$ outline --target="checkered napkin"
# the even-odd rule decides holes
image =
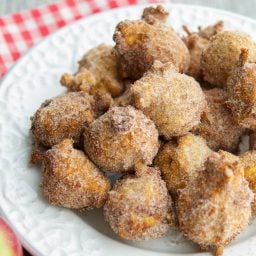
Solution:
[[[161,3],[170,2],[167,0],[93,0],[64,0],[64,1],[47,5],[18,13],[0,17],[0,78],[7,72],[8,68],[30,48],[43,38],[60,28],[74,21],[91,14],[122,6],[129,5],[152,3]]]

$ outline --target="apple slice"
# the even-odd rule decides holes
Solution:
[[[5,221],[1,218],[0,219],[0,255],[3,256],[23,256],[23,253],[21,245],[16,236],[12,230]]]

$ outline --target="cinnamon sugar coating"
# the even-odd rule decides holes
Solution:
[[[254,195],[254,199],[251,205],[252,207],[252,212],[255,217],[256,213],[256,151],[254,150],[250,151],[246,151],[246,152],[239,156],[240,160],[244,167],[244,174],[246,179],[249,183],[249,186],[252,191],[253,191]]]
[[[120,96],[123,90],[123,86],[118,74],[117,63],[117,58],[113,52],[113,47],[109,45],[105,44],[101,44],[93,48],[88,51],[79,62],[79,70],[75,75],[65,74],[61,77],[61,84],[66,87],[72,91],[77,91],[82,90],[94,95],[101,93],[109,94],[110,96],[115,97]]]
[[[200,171],[204,169],[204,165],[208,157],[212,151],[208,147],[205,140],[202,138],[189,133],[189,134],[179,138],[177,144],[171,141],[163,145],[154,161],[155,165],[162,171],[163,177],[166,182],[168,190],[173,193],[177,193],[178,189],[184,188],[186,185],[197,177]]]
[[[110,189],[110,182],[108,178],[85,156],[83,152],[73,148],[73,140],[67,139],[56,145],[52,149],[48,150],[44,157],[44,165],[42,187],[43,195],[51,204],[64,207],[77,209],[84,208],[88,208],[101,207],[105,202],[107,198],[107,194]]]
[[[138,80],[131,86],[130,91],[132,104],[137,108],[143,111],[144,114],[153,120],[161,136],[162,134],[167,140],[174,136],[181,136],[187,133],[196,125],[200,122],[200,118],[203,111],[206,106],[205,96],[199,84],[193,78],[183,74],[181,74],[176,71],[171,63],[162,64],[158,62],[155,62],[152,68],[142,78]]]
[[[59,81],[66,87],[68,92],[45,102],[36,112],[32,120],[31,130],[34,140],[34,147],[31,154],[31,163],[43,165],[41,192],[50,204],[73,209],[86,209],[104,207],[103,211],[105,219],[115,233],[123,239],[136,241],[160,238],[166,235],[169,227],[174,228],[203,249],[215,248],[215,256],[221,256],[225,247],[247,226],[251,213],[256,213],[255,195],[256,191],[256,155],[254,151],[256,146],[256,82],[255,77],[256,45],[248,34],[223,30],[223,21],[191,33],[184,25],[187,36],[182,38],[168,24],[169,13],[162,5],[145,8],[140,20],[125,20],[116,25],[113,37],[115,45],[100,44],[86,52],[80,61],[76,74],[64,73]],[[236,152],[240,139],[250,129],[250,150],[237,157],[228,152]],[[109,178],[102,171],[106,172],[110,171],[115,183],[112,189]],[[227,150],[215,152],[220,149]]]
[[[168,193],[165,183],[160,177],[160,173],[158,169],[145,166],[140,166],[135,170],[135,174],[126,176],[117,182],[109,193],[108,199],[104,207],[104,213],[105,219],[109,224],[115,233],[121,237],[128,240],[146,240],[159,238],[165,235],[168,230],[167,216],[171,209],[171,199]]]
[[[145,10],[143,16],[144,20],[136,20],[132,21],[126,20],[119,23],[116,28],[113,38],[116,44],[114,48],[119,62],[119,72],[122,78],[129,78],[135,80],[141,78],[144,73],[150,69],[155,60],[158,60],[164,63],[171,61],[177,68],[181,72],[185,72],[189,65],[190,58],[188,50],[186,46],[173,29],[162,22],[157,22],[155,21],[163,16],[158,17],[159,10],[156,7],[155,11],[151,8],[150,10]],[[164,13],[163,9],[160,13]],[[154,23],[152,25],[148,23]]]
[[[50,100],[45,101],[41,106],[36,112],[32,120],[31,130],[34,138],[37,144],[40,144],[46,147],[50,147],[61,142],[63,139],[68,138],[73,139],[76,144],[79,143],[80,138],[84,128],[86,126],[95,119],[94,105],[94,101],[93,97],[84,92],[71,92],[66,94],[61,95]]]
[[[239,60],[236,66],[233,70],[227,82],[227,92],[228,96],[227,105],[231,110],[233,116],[237,123],[247,128],[254,130],[256,129],[256,63],[249,63],[249,51],[246,49],[242,49]]]
[[[122,95],[114,99],[113,104],[113,106],[119,106],[123,107],[125,106],[132,105],[132,98],[131,94],[130,89],[133,84],[134,83],[130,80],[124,80],[125,88],[125,89]]]
[[[153,159],[157,153],[159,146],[158,137],[158,133],[153,122],[142,113],[141,111],[137,110],[131,106],[125,107],[114,107],[90,124],[84,133],[84,145],[85,151],[92,161],[104,170],[114,172],[128,171],[133,168],[137,161],[142,161],[146,164],[151,164]]]
[[[225,90],[218,88],[208,90],[204,90],[206,98],[207,104],[207,108],[202,116],[201,121],[198,125],[193,128],[193,133],[202,136],[206,140],[209,147],[214,150],[218,150],[221,149],[233,152],[237,150],[240,139],[243,134],[245,129],[237,124],[234,119],[231,112],[226,105],[227,96]]]
[[[30,159],[30,164],[39,165],[43,162],[44,156],[45,152],[46,154],[47,148],[42,146],[43,145],[34,144],[32,148]]]
[[[204,79],[213,85],[220,87],[225,87],[227,80],[229,76],[236,64],[239,58],[241,48],[245,48],[249,50],[249,61],[256,61],[256,49],[255,44],[252,40],[251,36],[245,33],[230,31],[223,31],[218,33],[210,39],[210,42],[202,54],[201,62],[201,66],[203,73]]]
[[[166,21],[169,15],[169,13],[163,6],[159,5],[155,7],[148,7],[143,10],[142,19],[146,21],[147,23],[152,25],[156,23],[166,23]]]
[[[186,26],[182,26],[187,34],[187,36],[182,38],[189,50],[190,54],[190,65],[186,73],[191,76],[198,80],[202,80],[202,72],[200,63],[201,61],[201,56],[204,49],[206,48],[210,41],[211,37],[215,35],[223,29],[224,22],[220,21],[216,23],[216,24],[208,26],[204,28],[199,27],[199,31],[197,32],[190,32],[188,28]]]
[[[180,191],[177,204],[177,213],[179,221],[179,228],[182,233],[191,240],[198,244],[203,248],[216,247],[217,251],[222,251],[222,248],[230,243],[243,229],[247,227],[251,213],[251,203],[253,199],[253,193],[249,188],[248,183],[244,177],[244,170],[239,158],[227,152],[220,151],[217,153],[212,153],[209,157],[204,171],[200,172],[200,175],[186,187]]]

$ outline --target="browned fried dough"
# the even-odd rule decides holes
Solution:
[[[118,181],[109,193],[108,199],[104,207],[104,215],[106,220],[110,225],[114,232],[123,238],[129,240],[147,240],[161,237],[166,234],[168,227],[166,218],[171,210],[171,200],[166,187],[165,182],[161,180],[160,173],[158,169],[145,166],[139,166],[135,172],[135,175],[129,175]]]
[[[107,194],[110,189],[110,182],[108,178],[85,156],[83,152],[73,148],[71,139],[66,139],[59,144],[54,146],[52,149],[48,150],[44,157],[44,165],[42,187],[43,193],[45,197],[51,204],[71,208],[88,208],[101,207],[105,202],[107,198]]]
[[[206,106],[205,96],[200,86],[193,78],[186,75],[178,73],[170,63],[162,64],[158,62],[155,62],[152,68],[142,78],[138,80],[131,86],[130,91],[133,105],[137,108],[142,110],[145,115],[152,119],[161,135],[168,139],[174,136],[181,136],[187,133],[196,125],[200,122],[200,118],[203,111]]]
[[[180,138],[179,139],[177,145],[175,143],[171,142],[166,143],[159,151],[157,156],[154,162],[156,166],[160,169],[166,182],[168,190],[173,193],[177,193],[178,189],[184,188],[187,184],[189,182],[195,179],[198,175],[200,171],[204,169],[204,165],[211,151],[206,144],[206,141],[202,138],[190,133]]]
[[[169,13],[163,6],[159,5],[158,6],[154,8],[155,7],[150,7],[146,8],[143,10],[142,19],[146,21],[148,23],[152,25],[156,23],[165,23],[169,15]]]
[[[146,71],[150,69],[155,60],[161,61],[162,63],[171,62],[175,65],[180,72],[185,72],[188,68],[190,59],[189,52],[186,46],[173,29],[162,22],[155,22],[155,18],[159,20],[158,12],[167,13],[161,9],[159,12],[159,8],[154,9],[151,8],[145,11],[143,15],[144,20],[138,20],[132,21],[126,20],[119,23],[116,28],[113,38],[116,44],[114,48],[119,61],[119,72],[121,77],[135,80],[141,78]],[[152,25],[148,23],[155,23]]]
[[[201,64],[200,66],[202,52],[208,45],[211,38],[211,37],[215,35],[223,29],[223,25],[224,25],[222,21],[220,21],[215,24],[211,26],[208,26],[202,29],[200,27],[198,32],[190,32],[186,26],[182,26],[187,34],[187,36],[182,38],[189,50],[190,54],[190,64],[189,68],[186,73],[191,76],[198,80],[201,80],[202,76]]]
[[[244,128],[243,128],[236,123],[232,115],[231,111],[227,108],[226,103],[227,98],[226,93],[223,89],[219,88],[215,88],[208,90],[204,90],[208,107],[202,116],[201,121],[197,126],[192,129],[194,133],[201,136],[206,140],[209,147],[214,150],[218,150],[221,149],[233,152],[237,150],[240,138],[244,132]]]
[[[187,237],[198,244],[203,248],[214,247],[221,251],[223,247],[229,244],[248,224],[251,213],[251,203],[253,199],[253,193],[249,188],[248,183],[244,177],[244,170],[239,158],[229,153],[220,150],[218,153],[212,153],[206,163],[205,170],[201,172],[197,178],[180,191],[180,193],[177,204],[177,213],[181,232]]]
[[[95,113],[94,108],[95,102],[93,97],[84,92],[71,92],[57,97],[50,100],[45,101],[42,105],[37,111],[32,119],[32,123],[31,130],[35,140],[37,144],[40,144],[46,147],[50,147],[61,142],[63,139],[68,138],[73,139],[76,144],[78,144],[82,133],[85,126],[86,126],[95,119]]]
[[[126,107],[114,107],[90,124],[90,126],[84,131],[84,145],[85,151],[92,161],[104,170],[115,172],[130,171],[138,161],[142,161],[147,164],[151,164],[153,159],[157,153],[159,146],[158,137],[158,133],[153,122],[140,111],[131,106]]]
[[[71,91],[84,91],[96,97],[96,106],[99,111],[106,111],[111,105],[113,100],[112,97],[114,98],[121,95],[123,91],[123,86],[122,82],[119,77],[118,73],[117,64],[117,58],[113,52],[113,47],[105,44],[101,44],[96,47],[88,51],[79,62],[79,69],[77,73],[73,75],[67,73],[63,74],[60,81],[62,85],[66,87]]]
[[[249,52],[249,61],[256,61],[256,49],[255,44],[252,40],[251,36],[245,33],[229,31],[218,32],[214,37],[211,38],[210,42],[206,48],[203,52],[201,60],[201,68],[203,72],[204,79],[214,85],[220,87],[225,87],[228,78],[231,72],[235,66],[239,58],[241,48],[246,48]]]
[[[250,190],[251,189],[254,193],[254,199],[252,205],[252,211],[253,215],[256,215],[256,174],[256,151],[254,150],[250,151],[248,151],[240,155],[240,159],[243,165],[244,165],[245,177],[249,183]]]
[[[256,129],[256,67],[256,63],[249,63],[249,51],[246,49],[242,49],[239,61],[238,61],[237,65],[232,72],[227,82],[227,92],[228,96],[227,105],[231,110],[234,118],[238,124],[240,124],[245,127],[254,130]]]

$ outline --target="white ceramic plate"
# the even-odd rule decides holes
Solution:
[[[42,256],[126,256],[134,255],[143,256],[185,255],[211,255],[199,251],[198,247],[187,241],[179,234],[172,230],[166,238],[145,242],[127,242],[117,237],[103,220],[101,209],[81,213],[51,206],[41,197],[40,186],[40,170],[28,165],[29,156],[32,142],[29,135],[30,117],[45,99],[58,95],[64,90],[59,84],[60,75],[65,71],[73,72],[76,68],[76,62],[84,52],[102,42],[112,43],[112,36],[114,28],[118,21],[125,19],[135,19],[139,17],[144,6],[136,6],[103,13],[86,18],[64,28],[45,40],[29,52],[16,64],[5,78],[0,87],[0,205],[3,213],[18,234],[24,245],[33,255]],[[189,28],[194,29],[198,26],[211,24],[219,20],[224,20],[226,27],[235,30],[245,31],[256,37],[256,21],[227,12],[197,6],[177,5],[165,5],[170,10],[171,14],[169,21],[171,25],[181,32],[181,25],[186,24]],[[252,223],[225,251],[225,255],[237,256],[242,255],[256,256],[256,226]]]

